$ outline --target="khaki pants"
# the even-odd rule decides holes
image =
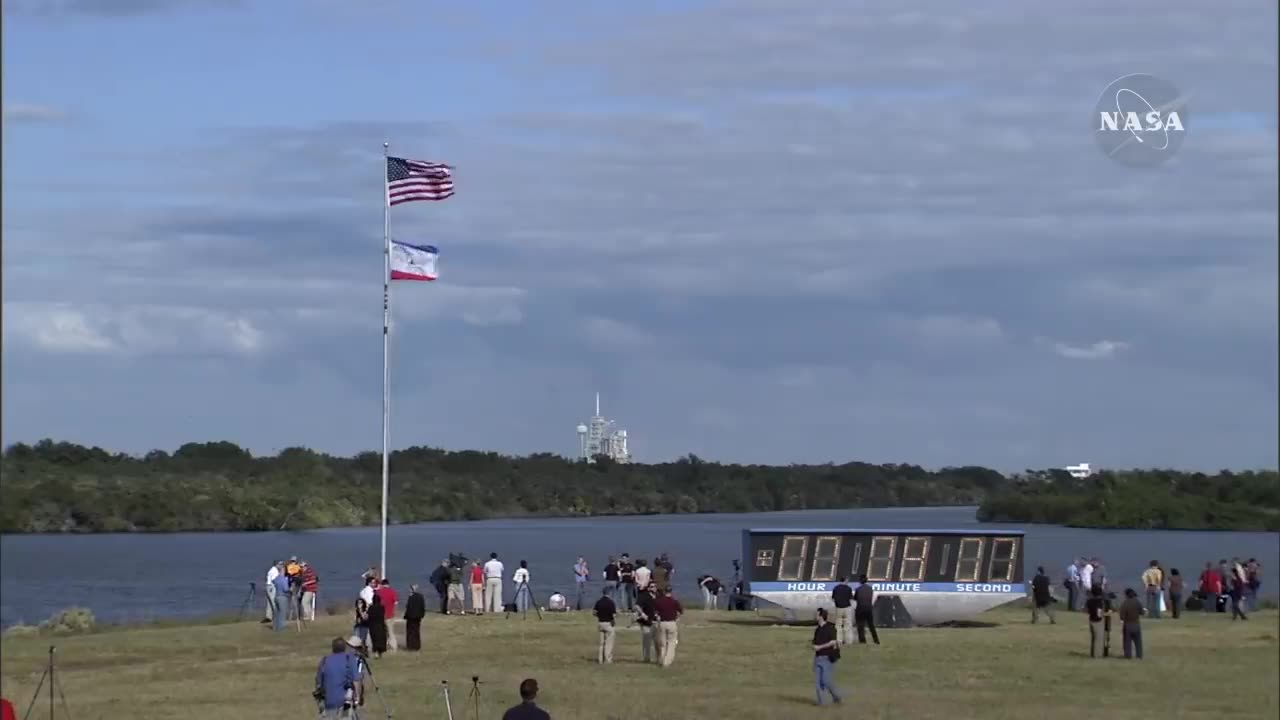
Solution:
[[[452,613],[454,601],[457,601],[457,606],[460,612],[465,614],[466,607],[465,598],[463,587],[460,583],[452,583],[448,585],[447,592],[448,603],[447,607]]]
[[[653,661],[653,650],[655,642],[654,626],[650,625],[641,625],[642,653],[642,662],[647,663]]]
[[[472,602],[472,609],[477,613],[483,612],[485,608],[484,587],[483,583],[474,583],[470,585]]]
[[[302,619],[309,622],[315,620],[316,592],[304,591],[302,595]]]
[[[614,625],[610,622],[598,622],[599,634],[598,661],[600,664],[612,663],[615,637],[615,630]]]
[[[835,608],[835,622],[837,630],[837,637],[840,644],[845,645],[853,644],[853,636],[854,628],[852,618],[852,607]]]
[[[486,611],[496,613],[502,612],[502,578],[487,578],[485,584],[485,595]]]
[[[385,622],[387,627],[387,651],[399,651],[396,631],[397,625],[401,620],[394,618],[387,618]]]
[[[660,643],[659,654],[661,667],[667,667],[675,660],[675,654],[678,643],[678,624],[674,621],[663,621],[658,624]]]
[[[267,602],[265,616],[269,620],[273,620],[276,601],[276,587],[271,583],[267,583],[265,589]]]

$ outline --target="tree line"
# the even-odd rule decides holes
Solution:
[[[1224,529],[1248,531],[1280,531],[1280,476],[1274,471],[1219,472],[1213,475],[1162,470],[1137,470],[1122,472],[1103,471],[1086,478],[1075,478],[1062,470],[1023,474],[985,499],[979,507],[978,520],[986,522],[1017,522],[1058,524],[1085,527],[1125,529]]]
[[[546,453],[516,457],[487,452],[414,447],[391,453],[389,522],[397,523],[501,517],[584,516],[714,512],[747,512],[865,507],[979,505],[992,521],[1061,522],[1071,513],[1040,518],[1036,504],[1019,502],[1060,486],[1054,472],[1007,476],[990,469],[971,466],[927,470],[916,465],[859,463],[779,466],[721,464],[690,455],[673,462],[657,464],[617,464],[602,456],[591,464]],[[187,443],[172,453],[156,450],[139,457],[71,443],[45,440],[8,446],[0,459],[0,532],[99,532],[256,531],[371,525],[380,522],[381,456],[373,451],[340,458],[305,448],[288,448],[273,456],[256,456],[232,442]],[[1174,477],[1178,483],[1216,485],[1225,478],[1230,489],[1221,504],[1280,509],[1275,473],[1200,475],[1155,471],[1106,475],[1120,485],[1130,476]],[[1132,527],[1162,527],[1166,521],[1189,522],[1187,514],[1143,515]],[[1213,514],[1213,522],[1253,521],[1254,515]],[[1113,512],[1099,519],[1110,522],[1121,516]],[[1271,493],[1266,492],[1264,477],[1270,477]]]

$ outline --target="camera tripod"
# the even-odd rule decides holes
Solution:
[[[238,616],[238,620],[243,620],[246,612],[253,604],[256,596],[256,585],[254,582],[250,582],[248,592],[241,605]]]
[[[528,604],[532,604],[539,619],[543,619],[541,607],[537,602],[534,594],[527,581],[522,581],[516,588],[515,598],[519,598],[522,590],[527,592]],[[526,604],[525,610],[520,611],[523,619],[527,619],[527,612],[528,608]],[[507,610],[505,614],[506,619],[510,617],[513,611]]]
[[[31,716],[32,711],[47,678],[49,685],[49,720],[54,720],[57,705],[54,698],[55,688],[61,701],[64,714],[70,720],[71,715],[62,686],[58,681],[55,672],[54,656],[56,647],[51,645],[48,651],[48,662],[26,711],[23,716],[23,720],[28,720]]]
[[[480,681],[478,676],[473,675],[471,679],[472,681],[472,687],[468,695],[467,701],[472,704],[472,708],[474,712],[473,720],[479,720],[480,716]],[[451,704],[449,684],[447,680],[442,682],[442,690],[444,697],[448,720],[453,720],[453,716]]]

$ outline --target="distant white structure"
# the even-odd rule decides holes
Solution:
[[[1063,469],[1075,478],[1086,478],[1091,476],[1094,472],[1091,468],[1089,463],[1083,463],[1076,465],[1068,465]]]
[[[596,393],[595,415],[591,417],[587,424],[577,426],[579,441],[579,457],[588,462],[594,462],[595,457],[601,455],[608,456],[616,463],[628,463],[631,459],[628,448],[627,430],[615,428],[615,422],[607,419],[600,414],[600,394]]]

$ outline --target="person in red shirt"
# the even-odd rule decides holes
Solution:
[[[318,578],[314,569],[304,560],[301,564],[301,590],[302,620],[309,622],[314,621],[318,586]]]
[[[387,646],[390,651],[398,650],[397,634],[395,628],[397,619],[395,614],[398,597],[389,580],[383,577],[378,587],[375,591],[385,609],[385,614],[387,626]]]
[[[1217,599],[1223,589],[1223,579],[1211,563],[1206,563],[1205,568],[1200,577],[1200,589],[1204,600],[1203,611],[1208,612],[1217,612]]]
[[[0,720],[16,720],[16,714],[13,705],[6,699],[0,697]]]
[[[472,605],[474,613],[478,615],[483,614],[485,605],[484,590],[484,585],[485,579],[483,569],[478,561],[472,561],[471,565],[469,581],[471,589]]]
[[[674,661],[676,648],[678,641],[678,618],[684,613],[681,605],[669,592],[659,587],[658,592],[658,597],[654,602],[654,607],[658,616],[658,651],[660,667],[667,667]]]

